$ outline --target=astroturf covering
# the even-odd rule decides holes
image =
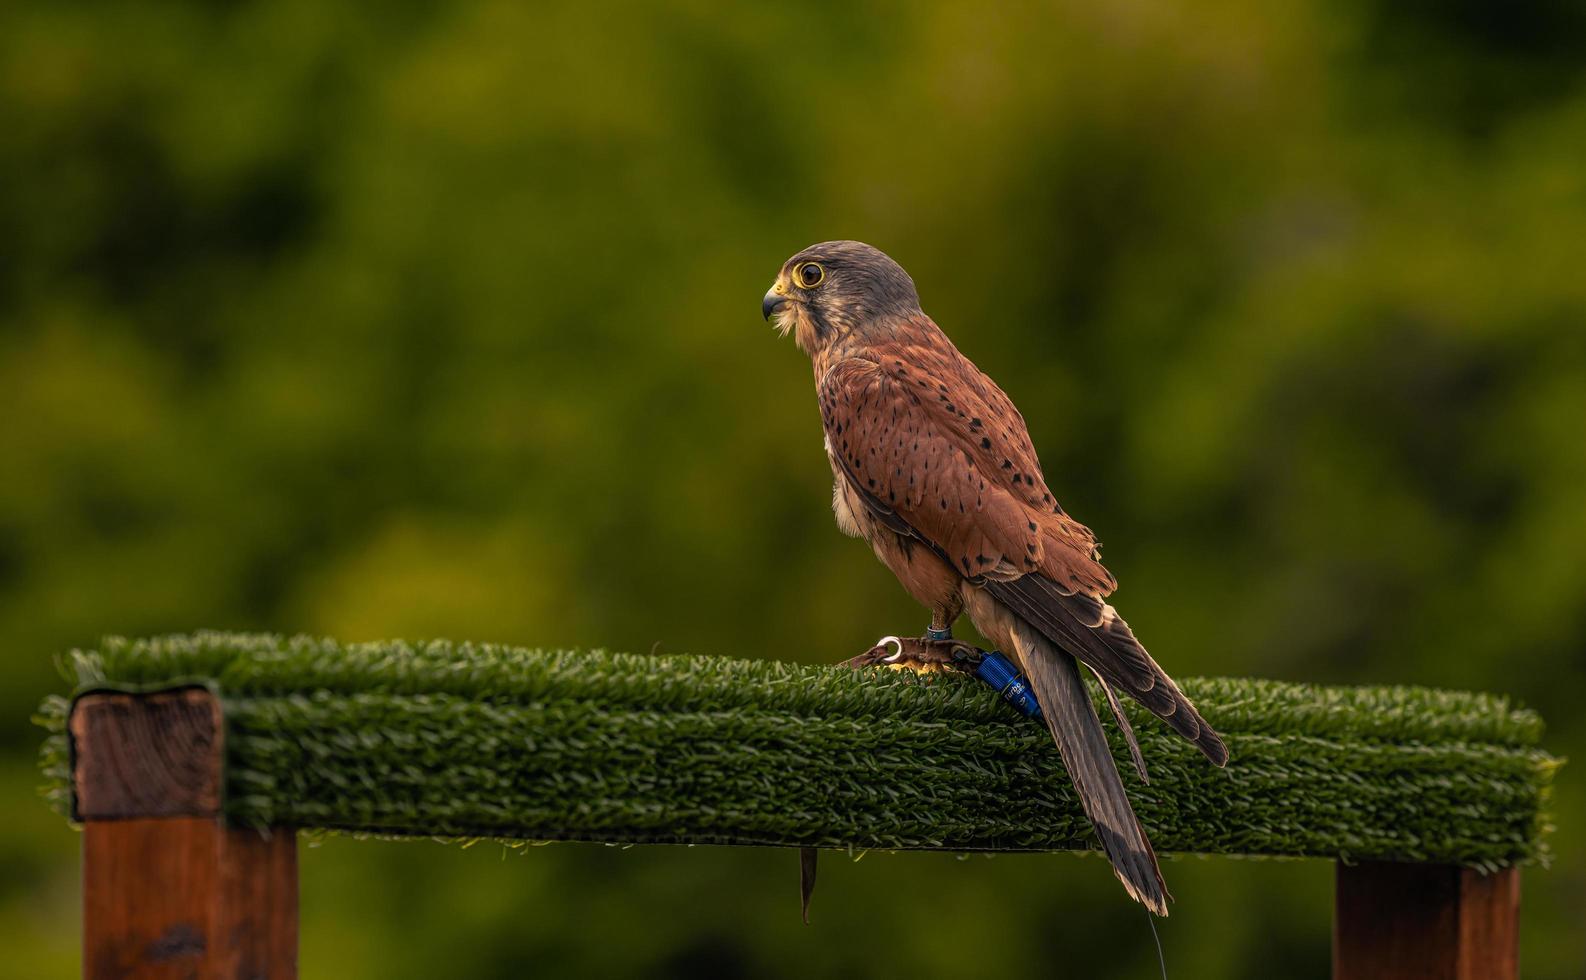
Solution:
[[[221,697],[226,725],[226,814],[232,822],[406,836],[980,851],[1082,849],[1096,846],[1049,734],[969,676],[876,669],[861,671],[759,660],[524,649],[454,642],[341,644],[325,639],[204,633],[146,640],[111,640],[62,661],[76,693],[205,684]],[[1403,687],[1323,687],[1249,679],[1186,679],[1181,686],[1228,742],[1232,762],[1220,771],[1146,712],[1128,704],[1151,780],[1142,786],[1112,732],[1134,805],[1158,851],[1460,863],[1487,868],[1545,858],[1546,800],[1558,761],[1540,750],[1541,718],[1496,696]],[[41,708],[47,793],[64,814],[71,812],[65,697],[52,697]]]

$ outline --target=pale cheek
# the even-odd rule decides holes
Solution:
[[[796,324],[795,341],[801,350],[813,356],[819,347],[821,339],[811,319],[801,315],[799,315]]]

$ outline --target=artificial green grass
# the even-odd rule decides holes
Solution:
[[[1088,848],[1095,844],[1049,735],[971,678],[706,657],[536,651],[463,642],[341,644],[307,638],[204,633],[147,640],[107,640],[98,651],[73,653],[65,665],[76,690],[141,690],[198,682],[220,693],[227,725],[226,813],[233,822],[395,835],[589,841],[754,844],[886,849],[1037,850]],[[1501,697],[1403,687],[1332,688],[1245,679],[1188,679],[1182,686],[1228,743],[1233,761],[1219,771],[1147,713],[1128,703],[1152,782],[1139,785],[1116,743],[1136,809],[1159,851],[1447,862],[1488,868],[1545,858],[1546,798],[1559,761],[1540,750],[1541,720]],[[41,708],[48,793],[64,813],[71,810],[63,697]]]

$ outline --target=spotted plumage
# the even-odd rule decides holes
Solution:
[[[920,307],[912,279],[891,258],[863,243],[838,241],[811,246],[786,261],[762,308],[810,356],[834,484],[833,507],[840,529],[865,540],[914,598],[932,611],[932,628],[946,629],[966,610],[979,631],[1018,659],[1042,702],[1047,722],[1106,853],[1130,894],[1164,916],[1168,894],[1148,840],[1135,818],[1074,658],[1096,674],[1132,747],[1134,740],[1112,690],[1121,689],[1160,717],[1219,766],[1228,760],[1223,742],[1140,644],[1107,599],[1117,583],[1101,562],[1095,535],[1064,511],[1049,488],[1022,417],[1005,393],[960,352]],[[1135,766],[1146,774],[1136,749]]]

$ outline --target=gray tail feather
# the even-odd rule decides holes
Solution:
[[[1036,630],[1019,619],[1012,630],[1017,651],[1043,709],[1043,714],[1085,811],[1116,874],[1130,895],[1157,915],[1167,916],[1168,892],[1152,848],[1130,804],[1099,719],[1088,696],[1075,659],[1050,643]]]
[[[1005,581],[988,580],[984,589],[1046,637],[1076,655],[1109,684],[1119,688],[1164,720],[1172,729],[1196,744],[1212,763],[1220,767],[1228,762],[1228,748],[1180,689],[1145,650],[1126,623],[1109,604],[1099,598],[1079,593],[1066,593],[1055,583],[1036,573]]]
[[[1113,689],[1104,677],[1093,668],[1089,668],[1105,695],[1114,718],[1128,746],[1133,764],[1142,783],[1149,784],[1150,780],[1143,756],[1132,726]]]

